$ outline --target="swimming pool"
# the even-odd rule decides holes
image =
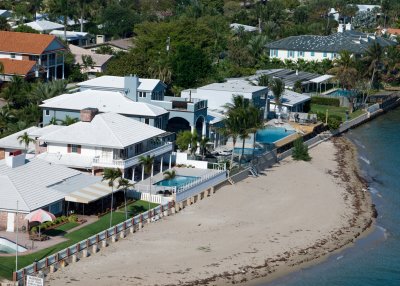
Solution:
[[[342,96],[346,97],[350,96],[354,96],[358,93],[354,90],[350,90],[338,89],[329,93],[326,93],[326,95],[331,96],[338,96],[336,97]]]
[[[0,238],[0,254],[8,254],[15,253],[16,249],[16,244],[13,242],[9,240],[4,238]],[[18,252],[25,252],[27,249],[21,246],[18,246]]]
[[[181,186],[189,183],[192,182],[198,178],[199,177],[189,176],[181,176],[177,175],[172,179],[165,179],[158,182],[153,185],[162,186],[175,187],[173,186],[179,187]]]
[[[269,126],[263,129],[257,131],[256,136],[256,141],[260,143],[267,144],[271,144],[294,133],[296,132],[293,130],[287,130],[286,128]]]
[[[252,155],[253,153],[253,149],[255,155],[259,155],[263,153],[263,150],[258,148],[252,149],[254,148],[244,148],[244,150],[243,154],[246,155]],[[242,148],[236,147],[234,149],[234,153],[237,154],[242,154]]]

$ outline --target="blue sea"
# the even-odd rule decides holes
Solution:
[[[348,132],[345,136],[354,142],[358,147],[360,163],[363,173],[370,185],[370,191],[378,212],[377,226],[375,231],[366,237],[361,239],[352,247],[332,256],[321,264],[299,271],[288,276],[264,285],[273,286],[359,286],[377,285],[390,286],[400,286],[400,107],[368,123]]]

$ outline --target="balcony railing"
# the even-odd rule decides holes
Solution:
[[[173,150],[173,143],[169,142],[164,145],[161,146],[151,150],[145,152],[139,155],[124,160],[122,159],[111,159],[113,160],[103,158],[101,157],[94,157],[92,165],[95,167],[100,167],[119,168],[124,169],[139,164],[140,157],[143,156],[159,156],[164,154],[168,152],[172,152]]]

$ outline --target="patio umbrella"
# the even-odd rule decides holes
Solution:
[[[56,219],[56,218],[52,213],[39,209],[37,210],[32,212],[25,216],[25,219],[29,221],[30,222],[37,222],[42,223],[48,221],[52,221]],[[39,228],[39,238],[40,236],[40,226]]]

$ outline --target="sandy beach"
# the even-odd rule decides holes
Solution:
[[[310,150],[312,162],[297,162],[287,159],[267,170],[257,178],[249,178],[235,185],[224,186],[210,197],[186,208],[177,214],[146,226],[143,230],[127,237],[91,256],[49,275],[47,279],[49,285],[209,285],[248,284],[255,281],[267,281],[325,258],[331,253],[351,243],[364,232],[372,228],[374,212],[366,185],[358,174],[357,160],[355,148],[344,138],[335,138],[323,143]]]

